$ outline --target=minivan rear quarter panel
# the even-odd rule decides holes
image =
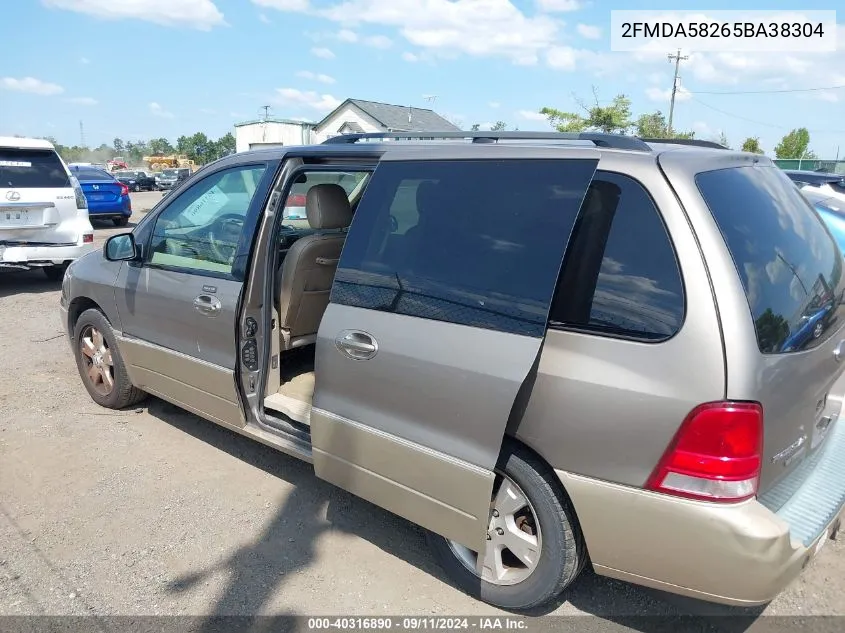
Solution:
[[[711,286],[698,243],[687,218],[672,190],[655,165],[655,155],[603,151],[598,171],[615,172],[633,178],[646,190],[660,214],[671,239],[683,282],[686,311],[679,332],[663,342],[644,342],[564,329],[549,329],[539,363],[536,382],[515,436],[540,454],[553,468],[605,481],[642,488],[687,414],[700,403],[722,399],[725,392],[725,364],[720,331]],[[631,279],[631,283],[648,283],[648,280]],[[565,296],[567,288],[557,290]]]
[[[761,402],[764,413],[764,455],[759,491],[762,496],[802,463],[810,453],[814,423],[823,416],[838,416],[841,394],[829,393],[843,369],[833,355],[843,336],[843,319],[836,320],[815,347],[802,351],[765,354],[760,349],[748,299],[731,252],[719,227],[696,184],[696,174],[730,168],[774,168],[769,158],[720,151],[694,152],[679,150],[660,154],[660,165],[670,180],[693,224],[712,279],[723,335],[727,368],[726,398]],[[793,458],[777,456],[797,446]],[[742,202],[738,199],[736,213],[743,213]]]

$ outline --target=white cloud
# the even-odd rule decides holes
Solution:
[[[575,11],[581,8],[582,2],[579,0],[537,0],[536,4],[541,11],[552,12],[570,12]]]
[[[343,29],[338,32],[336,36],[338,40],[350,43],[356,43],[359,39],[358,35],[354,31],[347,29]]]
[[[297,71],[296,76],[301,78],[320,82],[326,84],[333,84],[337,81],[332,77],[325,74],[320,74],[309,71]]]
[[[557,38],[559,22],[547,15],[528,16],[510,0],[355,0],[335,0],[327,6],[316,7],[306,2],[295,2],[275,0],[252,0],[257,4],[276,7],[282,10],[304,12],[343,24],[346,31],[357,25],[368,24],[396,28],[399,34],[411,44],[434,51],[441,57],[453,57],[461,53],[479,57],[494,56],[509,58],[517,64],[536,64],[539,52],[551,45]]]
[[[376,36],[371,36],[364,39],[364,43],[368,46],[379,49],[387,49],[393,46],[393,41],[389,37],[382,35],[374,35]]]
[[[662,89],[653,86],[646,89],[646,95],[650,100],[658,102],[668,102],[671,98],[671,89]],[[693,95],[686,88],[679,86],[675,96],[676,102],[689,100]]]
[[[3,77],[0,81],[0,87],[6,90],[40,95],[45,96],[53,96],[64,92],[64,88],[56,84],[42,81],[32,77],[25,77],[20,79],[11,77]]]
[[[488,103],[488,106],[493,109],[498,109],[501,105],[500,103],[495,101],[492,101]]]
[[[151,102],[149,105],[149,110],[152,115],[162,118],[174,118],[174,115],[170,112],[165,110],[161,105],[156,102]]]
[[[414,53],[408,52],[404,52],[402,55],[402,59],[408,62],[414,63],[420,61],[420,57]]]
[[[226,26],[224,15],[211,0],[121,0],[42,0],[47,7],[69,10],[104,19],[125,19],[142,20],[165,26],[184,26],[206,31],[216,26]]]
[[[258,17],[261,22],[265,24],[271,24],[271,21],[266,14],[261,13]]]
[[[519,110],[518,115],[522,118],[530,121],[543,122],[547,122],[547,117],[537,111],[531,110]]]
[[[281,105],[292,105],[305,106],[323,112],[327,112],[336,108],[342,101],[329,94],[319,94],[313,91],[303,91],[292,88],[280,88],[276,90],[275,102]]]
[[[329,49],[324,47],[316,47],[311,49],[311,53],[315,56],[319,58],[326,59],[331,59],[335,58],[335,54]]]
[[[79,59],[79,63],[85,65],[87,65],[91,63],[90,61],[91,60],[86,57],[82,57]]]
[[[97,105],[98,101],[96,99],[89,97],[74,97],[72,98],[68,98],[66,101],[73,104],[89,106]]]
[[[576,28],[578,33],[583,37],[587,39],[592,39],[596,40],[601,38],[602,34],[601,28],[585,24],[579,23]]]
[[[276,9],[284,11],[299,12],[305,12],[309,10],[309,0],[252,0],[253,3],[259,6]]]
[[[816,93],[815,95],[818,100],[834,103],[839,101],[840,97],[835,91],[829,90],[824,90]]]
[[[547,63],[551,68],[565,70],[575,70],[579,56],[579,51],[567,46],[554,46],[547,51],[546,58]]]

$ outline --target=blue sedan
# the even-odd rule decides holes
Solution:
[[[120,182],[116,178],[106,171],[92,167],[84,166],[71,166],[71,173],[77,178],[88,203],[88,212],[91,219],[100,218],[112,220],[116,226],[126,226],[132,214],[132,209],[128,186]]]

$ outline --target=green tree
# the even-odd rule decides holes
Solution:
[[[117,137],[113,141],[113,145],[114,151],[118,154],[122,154],[125,150],[125,146],[124,142],[121,138]]]
[[[503,131],[506,129],[507,125],[504,121],[498,121],[491,127],[491,131]]]
[[[633,125],[631,111],[631,100],[624,94],[617,94],[609,106],[601,106],[594,88],[594,105],[588,105],[582,101],[577,102],[585,114],[567,112],[548,107],[541,108],[540,113],[548,118],[550,124],[560,132],[580,132],[590,130],[595,130],[607,133],[626,133]]]
[[[233,134],[229,132],[216,141],[217,157],[221,157],[235,152],[236,148],[236,140]]]
[[[687,139],[694,139],[694,132],[687,132],[669,131],[668,124],[665,117],[660,110],[653,113],[640,115],[637,119],[634,125],[636,131],[636,135],[642,138],[649,138],[668,139],[672,138]]]
[[[151,139],[148,143],[149,152],[153,155],[166,155],[173,154],[175,150],[168,139],[162,137],[160,138]]]
[[[474,131],[473,132],[481,130],[480,129],[480,124],[476,123],[474,124],[473,124],[470,131]]]
[[[729,141],[725,133],[722,131],[720,134],[718,141],[719,144],[729,149],[731,148]]]
[[[816,159],[815,152],[809,151],[810,135],[807,129],[802,127],[793,130],[782,138],[780,142],[774,149],[775,154],[777,159]]]
[[[744,140],[742,147],[742,151],[747,152],[759,154],[763,154],[764,153],[761,147],[759,137],[749,137]]]

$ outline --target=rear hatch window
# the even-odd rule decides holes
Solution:
[[[754,320],[758,343],[762,353],[771,354],[795,352],[815,347],[841,326],[840,306],[845,288],[843,281],[843,255],[817,213],[785,174],[777,167],[748,166],[722,169],[700,173],[696,177],[697,186],[724,236],[742,282]]]
[[[69,178],[63,165],[57,154],[52,150],[4,148],[0,148],[0,188],[22,189],[31,188],[67,188],[71,186]]]

